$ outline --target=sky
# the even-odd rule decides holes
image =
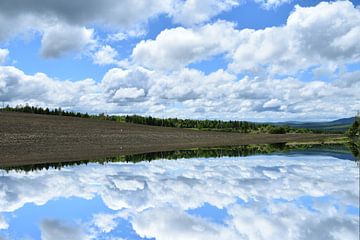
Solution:
[[[356,162],[328,156],[312,155],[303,156],[298,154],[291,156],[277,155],[237,157],[179,159],[175,161],[167,160],[157,160],[153,162],[93,164],[66,167],[60,171],[52,168],[29,172],[0,170],[0,239],[40,239],[45,240],[140,239],[177,240],[210,239],[250,239],[254,240],[277,239],[306,239],[357,240],[359,229],[359,170]]]
[[[23,104],[92,113],[149,115],[159,117],[171,117],[201,119],[268,121],[319,121],[354,116],[360,107],[360,1],[272,0],[137,0],[89,0],[67,1],[39,0],[1,0],[0,5],[0,101],[11,106]]]

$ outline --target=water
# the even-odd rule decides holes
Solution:
[[[104,164],[90,163],[86,165],[64,166],[59,170],[54,168],[32,171],[0,170],[0,239],[41,239],[45,240],[70,239],[206,239],[358,239],[359,229],[359,165],[345,154],[336,155],[313,151],[312,153],[297,152],[267,155],[197,158],[180,158],[176,160],[168,160],[144,161],[135,163],[115,162]]]

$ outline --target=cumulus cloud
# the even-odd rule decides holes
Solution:
[[[46,219],[41,222],[41,239],[44,240],[65,240],[72,239],[87,240],[92,239],[84,233],[79,226],[73,227],[75,226],[70,226],[58,220],[52,220]]]
[[[114,99],[117,100],[115,99],[132,98],[137,98],[145,95],[144,90],[145,89],[129,88],[124,88],[117,90],[114,95]]]
[[[281,101],[277,99],[273,99],[275,98],[271,99],[263,104],[263,107],[266,108],[272,108],[277,107],[281,105]]]
[[[236,36],[237,30],[234,29],[234,24],[223,21],[219,21],[213,24],[209,24],[193,29],[186,29],[182,27],[164,30],[157,36],[155,40],[144,40],[137,44],[132,53],[132,57],[136,63],[150,68],[167,69],[178,69],[190,63],[206,59],[233,49],[236,45]]]
[[[144,35],[144,25],[150,19],[163,14],[173,17],[174,21],[185,25],[204,22],[209,20],[214,16],[233,7],[238,5],[238,1],[234,0],[218,1],[211,0],[205,1],[189,0],[185,1],[171,0],[160,1],[152,0],[131,1],[131,0],[120,1],[112,0],[100,1],[98,0],[54,3],[53,1],[49,0],[42,1],[34,0],[23,2],[5,0],[0,2],[0,41],[5,41],[18,35],[33,31],[43,33],[45,29],[55,25],[61,25],[61,31],[52,29],[50,33],[57,36],[62,40],[73,33],[76,28],[81,37],[85,36],[79,31],[87,29],[87,26],[95,26],[108,30],[126,32],[126,34],[111,35],[110,39],[123,39],[123,37]],[[73,38],[78,44],[80,40]],[[69,43],[62,47],[67,47]],[[80,36],[76,34],[72,36]]]
[[[132,29],[126,31],[122,31],[113,33],[109,33],[106,38],[106,41],[109,42],[119,42],[129,38],[137,38],[145,36],[147,32],[146,33],[146,29],[143,28],[145,27],[140,26],[140,27]]]
[[[140,87],[148,88],[149,86],[148,80],[153,72],[141,67],[133,69],[111,68],[104,76],[102,82],[102,84],[106,91],[112,92],[113,91],[118,89],[122,87],[135,87],[142,88]]]
[[[59,57],[68,52],[77,51],[83,50],[85,46],[95,43],[95,41],[93,38],[93,29],[88,29],[84,27],[73,27],[60,25],[56,25],[46,29],[42,37],[41,42],[41,53],[43,57],[48,58],[55,58]]]
[[[190,215],[176,208],[158,208],[154,209],[150,209],[142,212],[134,217],[132,224],[134,229],[139,236],[149,238],[155,237],[160,240],[174,239],[175,240],[187,239],[191,240],[202,239],[207,239],[211,240],[220,239],[236,239],[239,237],[235,232],[223,227],[210,222],[202,218]]]
[[[105,1],[93,0],[89,1],[63,2],[54,2],[50,0],[43,1],[33,0],[24,2],[10,1],[5,0],[0,2],[0,41],[6,41],[18,35],[26,34],[30,32],[40,32],[42,35],[42,41],[41,52],[44,57],[59,57],[66,52],[76,50],[80,50],[85,46],[93,41],[93,30],[87,26],[94,26],[108,30],[121,31],[140,29],[142,24],[146,23],[149,18],[156,16],[161,13],[166,13],[171,6],[171,0],[161,1],[149,1],[145,0],[136,2],[129,0],[123,1],[109,0]]]
[[[5,62],[7,57],[9,54],[9,50],[7,49],[1,49],[0,47],[0,64],[4,63]]]
[[[294,0],[255,0],[255,2],[260,4],[266,9],[272,9],[280,6],[284,4],[292,2]]]
[[[182,159],[175,161],[166,161],[142,162],[137,164],[117,163],[104,165],[96,164],[68,167],[62,171],[54,170],[47,170],[25,173],[11,171],[7,173],[3,171],[0,186],[0,212],[10,212],[15,211],[28,203],[43,205],[52,199],[76,197],[91,200],[96,196],[100,197],[108,208],[116,211],[112,213],[95,213],[90,223],[83,225],[88,227],[92,224],[103,233],[110,233],[117,228],[119,218],[129,221],[138,235],[149,238],[168,239],[170,235],[182,239],[268,239],[272,238],[301,239],[317,239],[321,236],[331,239],[339,239],[346,235],[348,239],[356,239],[359,228],[359,220],[357,215],[347,213],[347,206],[358,207],[359,181],[358,168],[355,162],[322,156],[257,156],[244,158],[200,159]],[[57,220],[44,220],[41,225],[42,239],[58,236],[58,239],[88,239],[82,226],[71,226]],[[188,213],[189,208],[195,210],[202,207],[205,203],[226,211],[228,215],[222,224],[198,215]],[[87,209],[92,213],[93,209]]]
[[[8,228],[9,226],[9,225],[2,214],[0,214],[0,230],[3,230]]]
[[[138,68],[125,70],[120,68],[115,68],[111,69],[105,74],[101,83],[101,87],[102,87],[108,100],[108,101],[117,103],[122,105],[130,102],[143,100],[147,93],[150,86],[150,82],[154,73],[146,69],[140,67]]]
[[[115,219],[120,216],[113,214],[104,214],[98,213],[93,216],[93,224],[103,232],[108,233],[115,229],[117,227],[117,223]]]
[[[14,67],[4,66],[6,67],[0,67],[0,97],[1,101],[10,102],[22,104],[27,103],[35,105],[54,107],[61,106],[63,107],[70,106],[74,107],[77,102],[84,107],[89,104],[90,109],[93,101],[85,101],[90,97],[94,98],[100,94],[97,85],[93,79],[86,79],[74,82],[70,81],[62,81],[53,79],[42,73],[37,73],[33,75],[27,75],[20,70]],[[96,105],[102,105],[103,97],[96,99]]]
[[[165,117],[202,118],[241,119],[254,120],[285,120],[296,119],[316,120],[337,118],[354,114],[360,107],[360,98],[357,92],[359,71],[347,72],[341,67],[345,64],[358,62],[360,57],[358,26],[360,22],[359,10],[349,0],[327,3],[321,3],[313,7],[303,7],[297,6],[288,18],[286,25],[258,30],[245,29],[239,31],[233,23],[220,21],[190,28],[179,27],[162,31],[155,39],[141,41],[134,48],[128,62],[116,60],[117,51],[109,45],[99,46],[93,56],[93,61],[98,64],[110,64],[115,63],[119,66],[108,70],[100,82],[89,79],[74,81],[60,81],[41,73],[29,75],[14,67],[0,67],[0,100],[13,105],[28,103],[34,105],[53,107],[61,106],[65,109],[94,113],[103,112],[119,114],[141,114]],[[71,25],[74,34],[63,33],[60,24],[53,27],[43,26],[42,51],[44,56],[55,57],[71,51],[76,51],[94,43],[94,34],[92,29]],[[229,61],[228,69],[220,69],[207,74],[201,71],[189,68],[189,64],[213,58],[222,57]],[[314,73],[314,80],[306,82],[299,80],[298,73],[307,70]],[[322,81],[329,73],[333,76],[327,81]],[[73,40],[73,35],[80,36]]]
[[[223,1],[211,0],[188,0],[186,1],[180,1],[176,2],[174,7],[170,14],[173,16],[174,22],[179,23],[186,25],[191,25],[208,21],[208,20],[222,12],[229,10],[234,7],[239,6],[241,1],[237,0],[227,0]]]
[[[357,72],[340,74],[337,81],[327,83],[320,81],[303,82],[295,78],[276,79],[246,76],[240,79],[235,75],[221,69],[207,75],[200,71],[193,69],[184,69],[168,73],[157,72],[140,67],[127,69],[113,68],[106,73],[99,84],[91,79],[75,81],[63,81],[54,79],[42,73],[28,75],[14,67],[0,67],[0,100],[12,105],[28,103],[34,105],[53,107],[61,106],[65,109],[87,112],[97,113],[101,112],[129,114],[160,115],[170,117],[202,117],[217,118],[221,115],[223,119],[243,119],[251,115],[253,119],[261,120],[266,112],[267,120],[276,118],[291,119],[319,119],[336,118],[350,114],[355,114],[360,105],[360,101],[356,86],[358,85]]]
[[[111,26],[117,28],[127,27],[145,21],[150,17],[154,16],[169,9],[171,1],[147,1],[143,0],[134,2],[130,0],[120,1],[113,0],[101,1],[97,0],[85,1],[87,0],[72,2],[60,2],[55,4],[53,1],[49,0],[42,1],[34,0],[23,2],[17,2],[5,0],[0,2],[0,17],[7,21],[2,22],[2,26],[9,23],[16,23],[22,26],[26,25],[33,28],[29,22],[25,24],[24,20],[29,17],[37,19],[39,21],[45,21],[45,19],[53,19],[60,22],[67,23],[73,26],[83,26],[96,23],[97,24]],[[20,31],[22,29],[18,29],[13,26],[14,30]]]
[[[360,71],[355,71],[351,72],[346,72],[341,74],[340,78],[336,79],[334,82],[335,85],[343,87],[351,87],[357,89],[359,89],[360,85],[360,80],[359,82],[360,76]]]
[[[227,11],[238,6],[242,2],[239,0],[208,0],[204,1],[194,0],[166,0],[162,1],[150,0],[140,0],[136,1],[126,0],[122,1],[110,0],[103,1],[97,0],[81,0],[74,2],[67,1],[54,3],[52,0],[29,0],[25,2],[8,0],[3,0],[0,4],[0,39],[6,39],[25,30],[34,29],[38,29],[40,24],[46,24],[49,20],[68,24],[72,26],[86,26],[94,24],[102,26],[110,27],[114,29],[135,29],[149,20],[161,14],[166,14],[173,18],[173,22],[189,25],[205,22],[222,12]],[[285,0],[255,0],[266,6],[277,6],[287,1]]]
[[[102,46],[98,51],[94,53],[93,57],[93,61],[95,64],[102,65],[113,64],[117,63],[117,61],[116,59],[118,55],[118,53],[115,49],[108,45],[104,45],[106,46]]]
[[[236,73],[247,71],[258,73],[294,75],[299,71],[305,70],[313,66],[325,66],[332,65],[336,68],[348,63],[353,63],[360,60],[359,36],[360,10],[348,1],[338,1],[330,3],[323,2],[313,7],[303,7],[297,6],[288,18],[286,25],[277,27],[273,27],[257,30],[248,29],[238,30],[234,24],[226,21],[219,21],[198,27],[188,28],[181,27],[163,30],[154,40],[143,40],[133,49],[132,58],[135,63],[150,68],[164,70],[180,69],[192,63],[208,59],[222,54],[229,62],[229,68]]]
[[[206,84],[206,80],[205,75],[201,72],[196,70],[190,69],[183,69],[183,70],[175,72],[170,75],[159,76],[156,80],[151,86],[149,91],[149,95],[154,97],[166,100],[171,100],[182,101],[192,99],[196,99],[200,98],[204,90],[201,87]]]
[[[294,12],[289,15],[286,26],[268,28],[261,30],[243,30],[239,33],[241,37],[241,41],[234,53],[233,60],[230,64],[230,68],[236,72],[240,72],[244,70],[259,71],[264,68],[269,73],[279,73],[288,74],[301,70],[305,70],[311,66],[333,63],[339,66],[346,63],[352,63],[360,60],[360,50],[358,42],[360,41],[360,34],[358,34],[360,21],[360,10],[348,1],[339,1],[335,2],[324,2],[312,7],[304,7],[296,6]]]

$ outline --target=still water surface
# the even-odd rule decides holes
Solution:
[[[358,239],[359,229],[359,167],[356,162],[344,155],[338,156],[317,153],[307,154],[297,153],[248,156],[244,157],[192,158],[188,159],[146,161],[135,163],[120,162],[103,164],[91,163],[86,165],[66,166],[60,170],[52,168],[28,172],[0,170],[0,239],[41,239],[45,240],[70,239],[164,239],[328,239]]]

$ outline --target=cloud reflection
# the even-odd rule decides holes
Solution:
[[[27,203],[38,205],[46,205],[49,201],[61,198],[77,197],[91,201],[98,195],[111,213],[96,212],[96,209],[87,209],[93,217],[88,224],[88,233],[75,231],[76,239],[90,239],[89,233],[96,238],[109,239],[120,226],[117,221],[124,220],[129,222],[139,238],[174,239],[357,239],[359,228],[359,219],[357,215],[349,213],[348,208],[359,209],[359,173],[356,163],[330,157],[310,156],[287,157],[283,156],[256,156],[258,157],[203,159],[184,159],[173,161],[163,160],[133,164],[125,163],[113,163],[104,165],[92,164],[85,166],[68,167],[61,170],[45,170],[27,173],[11,171],[7,173],[2,170],[0,180],[0,213],[9,213],[20,209]],[[48,239],[57,231],[64,230],[68,226],[54,220],[45,220],[41,223],[42,239]],[[202,216],[200,209],[208,204],[215,208],[226,210],[227,216],[221,221],[216,221],[216,210],[214,217]],[[11,227],[11,220],[7,224]]]
[[[71,239],[82,240],[87,240],[91,239],[89,235],[88,237],[82,230],[82,229],[77,226],[70,226],[58,220],[54,220],[46,219],[42,221],[41,226],[41,239],[44,240],[67,240]]]

